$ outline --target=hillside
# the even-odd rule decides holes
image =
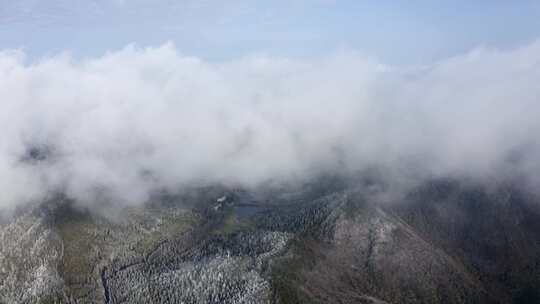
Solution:
[[[346,181],[336,178],[324,178],[298,187],[277,187],[256,191],[218,187],[206,187],[187,190],[177,195],[162,195],[141,207],[125,208],[110,218],[76,206],[74,202],[61,196],[19,213],[17,218],[0,226],[0,303],[540,303],[540,206],[534,196],[509,183],[490,187],[448,179],[428,181],[394,202],[381,202],[371,195],[365,183]]]

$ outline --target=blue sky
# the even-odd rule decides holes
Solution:
[[[358,51],[391,64],[424,64],[465,52],[475,47],[484,46],[505,49],[528,43],[540,38],[540,1],[426,1],[420,0],[404,1],[347,1],[333,0],[245,1],[235,0],[229,1],[103,0],[0,0],[0,49],[22,48],[31,60],[69,50],[76,57],[93,57],[132,43],[142,46],[158,45],[171,40],[182,53],[214,61],[220,61],[256,53],[290,57],[310,57],[345,49]]]

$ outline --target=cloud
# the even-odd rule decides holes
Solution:
[[[482,178],[500,174],[519,174],[534,180],[539,165],[540,103],[540,42],[509,51],[480,49],[424,67],[406,69],[393,67],[352,52],[344,52],[309,60],[253,56],[227,62],[213,63],[180,54],[172,44],[151,48],[128,47],[97,58],[74,60],[64,54],[27,64],[21,51],[0,52],[0,187],[3,191],[0,207],[7,208],[41,198],[52,191],[64,191],[81,203],[91,204],[104,196],[120,204],[136,204],[144,201],[152,191],[159,189],[173,190],[190,183],[237,183],[249,186],[272,180],[299,178],[332,170],[353,171],[374,167],[396,168],[396,172],[417,172],[419,176],[460,175]]]

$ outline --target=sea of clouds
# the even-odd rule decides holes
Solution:
[[[173,44],[147,48],[127,47],[96,58],[74,59],[65,54],[29,62],[22,51],[6,50],[0,53],[0,208],[9,209],[24,203],[39,200],[51,192],[61,191],[83,204],[91,204],[100,196],[122,205],[143,203],[154,190],[172,190],[193,183],[232,183],[251,186],[274,180],[300,179],[330,171],[359,171],[371,167],[395,168],[394,178],[458,175],[481,179],[497,175],[521,176],[534,185],[540,178],[540,41],[511,50],[477,48],[465,54],[420,67],[394,67],[354,52],[346,51],[304,60],[255,55],[224,62],[210,62],[181,54]]]

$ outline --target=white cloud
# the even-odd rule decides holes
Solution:
[[[0,187],[3,191],[0,207],[8,207],[40,197],[49,191],[63,189],[81,202],[90,203],[96,199],[96,189],[105,190],[118,203],[128,204],[144,202],[150,190],[164,187],[170,189],[192,182],[235,182],[250,185],[268,180],[301,176],[335,168],[358,170],[374,165],[410,169],[430,175],[463,174],[476,177],[512,172],[533,177],[538,166],[538,143],[540,108],[540,43],[535,43],[512,51],[476,50],[468,54],[442,61],[428,68],[404,70],[384,65],[354,53],[340,53],[322,58],[304,61],[257,56],[221,63],[208,63],[197,58],[181,56],[170,43],[157,48],[138,49],[132,46],[99,58],[75,61],[65,56],[44,59],[37,63],[27,65],[19,52],[0,53],[0,130]]]

